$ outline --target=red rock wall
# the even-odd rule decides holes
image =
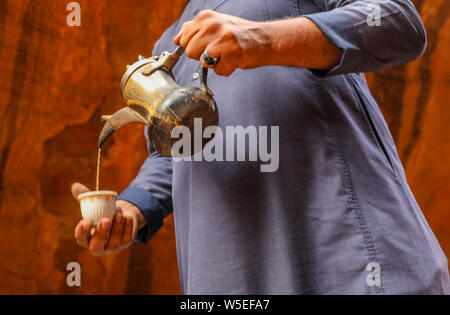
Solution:
[[[179,16],[186,1],[110,0],[80,1],[82,12],[81,27],[68,27],[66,5],[71,1],[57,0],[0,0],[0,72],[2,86],[0,90],[0,114],[2,123],[0,136],[0,292],[69,293],[179,293],[172,219],[168,219],[165,226],[150,244],[136,246],[116,256],[95,258],[75,244],[73,237],[75,224],[80,218],[80,208],[69,193],[70,182],[81,181],[95,188],[96,144],[101,127],[100,116],[115,111],[123,106],[119,88],[120,80],[126,65],[136,61],[138,54],[150,56],[153,44],[167,26]],[[122,191],[137,173],[146,155],[143,127],[130,125],[104,144],[100,187]],[[66,265],[72,261],[80,262],[82,270],[82,288],[69,288],[66,284]]]
[[[416,198],[446,254],[450,258],[450,165],[448,156],[450,152],[450,57],[449,53],[450,45],[450,8],[448,0],[413,0],[421,16],[427,30],[428,40],[428,46],[424,55],[416,61],[407,65],[374,74],[367,75],[371,89],[385,115],[397,146],[398,151],[405,168],[410,186]]]
[[[172,218],[167,219],[164,227],[148,245],[137,244],[117,256],[94,258],[75,244],[73,237],[74,226],[80,218],[79,207],[68,191],[73,181],[81,181],[93,188],[95,184],[96,143],[101,125],[100,114],[111,113],[123,106],[119,90],[119,83],[125,65],[137,60],[137,54],[149,55],[153,44],[165,28],[179,15],[186,0],[169,1],[159,0],[78,0],[82,8],[82,27],[66,26],[66,0],[0,0],[0,143],[0,293],[179,293]],[[415,0],[428,30],[429,46],[424,57],[412,64],[367,76],[376,98],[382,105],[406,169],[411,187],[446,252],[450,255],[450,166],[446,156],[450,151],[449,63],[450,33],[448,0]],[[145,142],[141,126],[128,126],[108,141],[104,149],[100,187],[122,191],[134,177],[146,155]],[[66,284],[66,265],[72,261],[80,262],[82,270],[82,288],[69,288]]]

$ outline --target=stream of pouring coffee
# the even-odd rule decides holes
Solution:
[[[97,165],[96,182],[96,191],[100,190],[99,189],[99,178],[100,162],[101,152],[101,148],[99,148],[98,153]]]

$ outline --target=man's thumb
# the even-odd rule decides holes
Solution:
[[[80,183],[73,183],[71,187],[71,191],[75,199],[77,199],[78,195],[82,193],[84,193],[90,191],[86,186]]]

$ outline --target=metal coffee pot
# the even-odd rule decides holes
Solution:
[[[174,127],[185,126],[191,131],[191,135],[194,135],[194,118],[201,118],[203,132],[206,127],[218,125],[218,113],[217,106],[213,98],[213,93],[207,86],[207,77],[208,69],[202,67],[201,76],[201,88],[195,87],[183,87],[177,84],[172,74],[172,69],[184,52],[183,48],[178,46],[173,53],[164,52],[159,56],[154,56],[149,58],[139,57],[139,61],[128,67],[121,81],[121,93],[127,107],[121,109],[111,116],[103,116],[102,120],[106,122],[99,137],[98,144],[100,148],[105,141],[115,130],[132,123],[140,123],[148,126],[148,133],[151,144],[162,156],[172,157],[172,146],[180,139],[170,137]],[[211,139],[203,139],[203,146]],[[193,151],[183,155],[191,155],[198,152]],[[192,143],[191,148],[195,148]]]

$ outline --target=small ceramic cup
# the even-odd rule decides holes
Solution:
[[[79,199],[83,219],[92,221],[95,226],[102,218],[108,218],[113,219],[116,209],[116,203],[117,193],[113,191],[91,191],[89,192],[83,193],[78,196],[78,201]]]

